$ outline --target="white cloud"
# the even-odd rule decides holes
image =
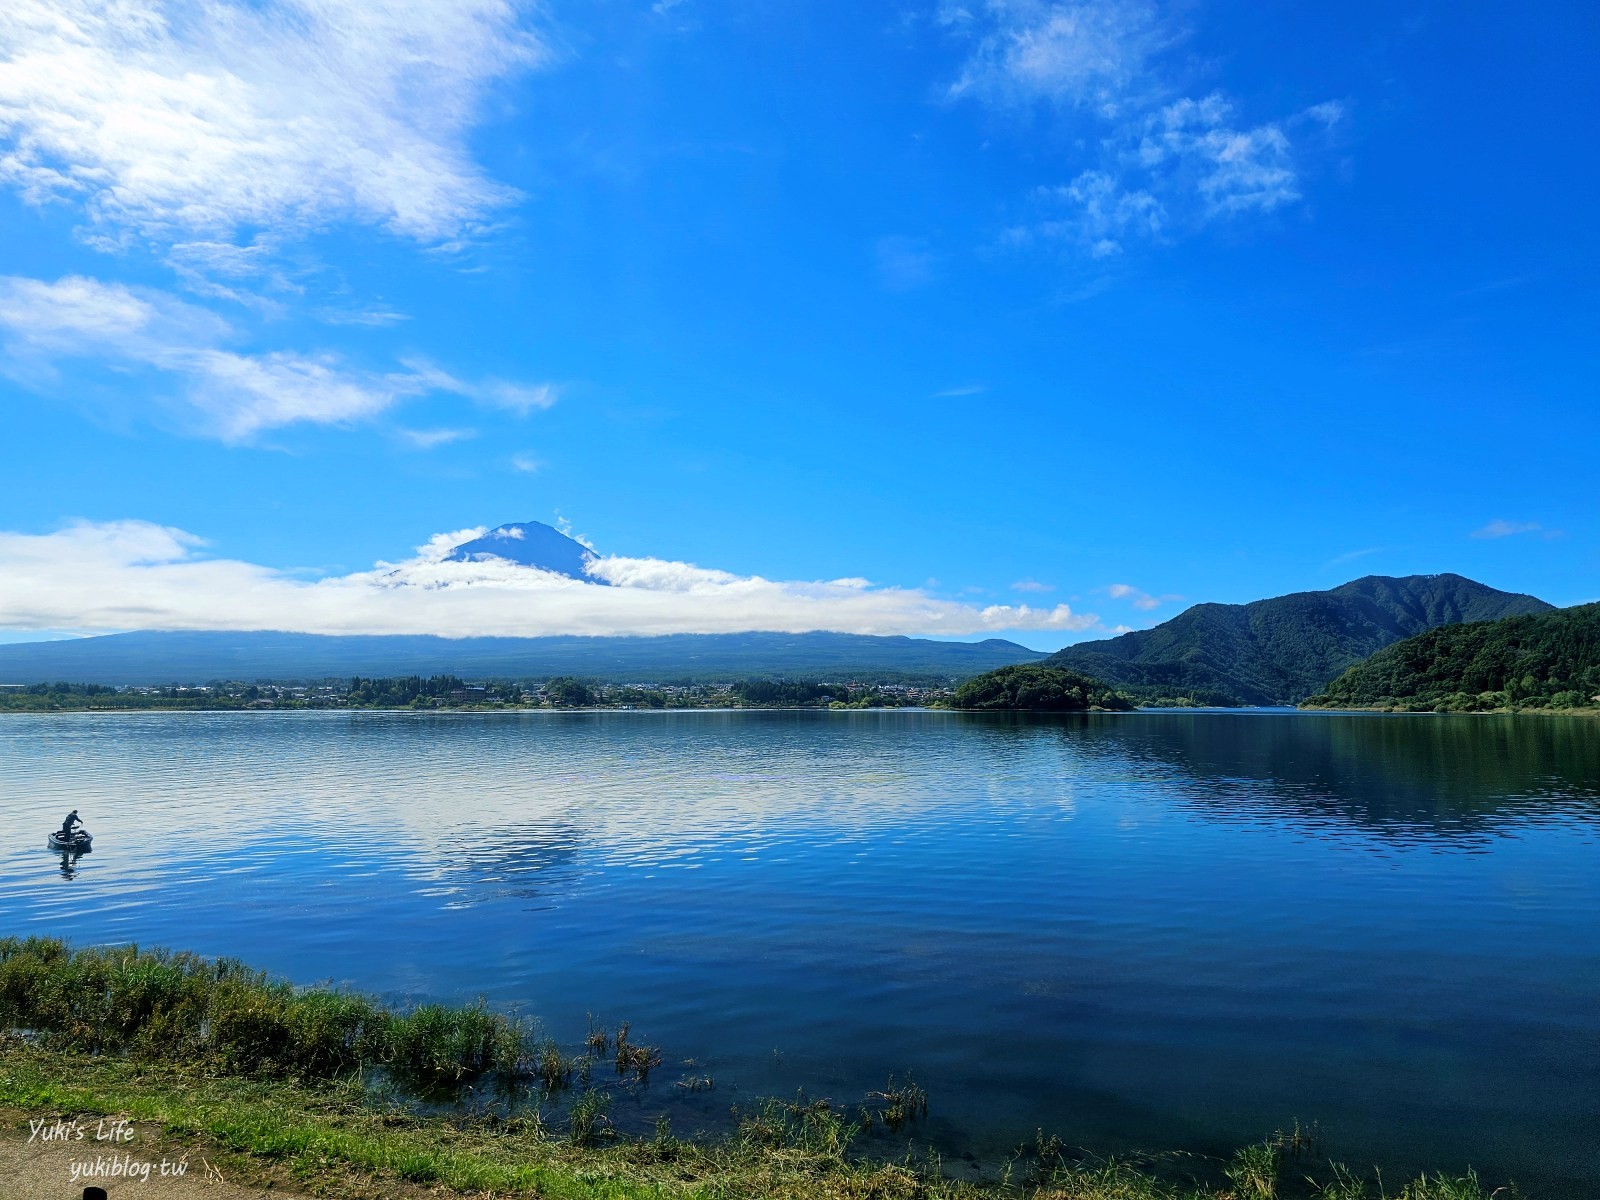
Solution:
[[[1183,99],[1164,107],[1150,122],[1138,148],[1138,162],[1148,169],[1167,164],[1184,176],[1201,199],[1207,216],[1229,216],[1251,210],[1267,212],[1300,199],[1299,180],[1294,168],[1289,140],[1278,124],[1267,124],[1243,130],[1232,125],[1233,106],[1218,92],[1199,100]],[[1337,111],[1338,105],[1319,105],[1318,111]]]
[[[50,535],[0,533],[0,627],[19,629],[160,629],[279,630],[334,634],[408,633],[459,636],[621,635],[760,630],[956,636],[1013,629],[1084,630],[1098,619],[1060,604],[1048,609],[1006,605],[977,606],[934,598],[917,589],[875,587],[860,579],[807,582],[775,581],[653,559],[601,558],[591,570],[614,586],[583,582],[494,559],[467,563],[445,561],[450,548],[485,532],[477,528],[435,536],[407,562],[315,581],[248,562],[207,557],[202,540],[181,530],[138,521],[77,524]]]
[[[513,469],[519,472],[531,474],[543,469],[544,463],[534,455],[524,452],[519,452],[512,455],[510,462]]]
[[[506,410],[521,416],[553,406],[559,398],[559,390],[552,384],[523,385],[499,380],[476,382],[464,381],[424,359],[412,358],[401,361],[413,377],[425,382],[430,390],[452,393],[475,401],[486,406]]]
[[[90,240],[109,247],[135,235],[166,244],[193,239],[230,241],[251,228],[309,230],[350,219],[429,243],[457,237],[515,194],[484,176],[471,157],[466,142],[490,86],[546,57],[542,45],[522,24],[519,0],[430,0],[406,3],[327,0],[11,0],[0,9],[0,176],[34,202],[67,199],[85,206]]]
[[[559,390],[552,384],[522,385],[497,381],[488,385],[475,388],[468,392],[487,403],[523,415],[539,410],[548,409],[556,403],[559,397]]]
[[[258,234],[248,245],[239,245],[231,242],[205,240],[181,242],[170,247],[166,255],[166,263],[189,290],[203,296],[231,301],[253,307],[270,316],[281,316],[285,307],[280,301],[262,296],[261,289],[282,294],[298,291],[277,261],[278,247],[273,239]]]
[[[1286,208],[1302,199],[1301,143],[1314,143],[1343,117],[1343,106],[1330,100],[1303,110],[1284,120],[1251,125],[1237,121],[1233,103],[1218,91],[1199,98],[1182,97],[1163,55],[1186,38],[1186,31],[1157,5],[1135,0],[990,0],[978,10],[946,9],[946,25],[974,44],[949,93],[1004,107],[1046,104],[1070,122],[1087,159],[1068,183],[1035,190],[1040,215],[1008,231],[1005,240],[1015,246],[1044,240],[1064,244],[1093,259],[1120,255],[1133,240],[1162,241],[1190,228]]]
[[[1037,581],[1031,578],[1027,578],[1011,583],[1011,590],[1022,592],[1043,593],[1055,590],[1053,585]]]
[[[1023,234],[1078,242],[1093,258],[1105,258],[1122,252],[1124,241],[1131,235],[1154,239],[1159,235],[1167,217],[1165,207],[1148,191],[1127,191],[1116,177],[1104,171],[1090,170],[1082,173],[1068,185],[1041,190],[1040,198],[1055,202],[1066,210],[1066,216],[1043,220]]]
[[[946,26],[980,30],[975,47],[949,90],[951,97],[972,96],[992,102],[1023,103],[1042,99],[1065,106],[1088,107],[1108,118],[1118,115],[1141,84],[1149,57],[1170,37],[1153,5],[1135,0],[1092,0],[1088,2],[1051,2],[1047,0],[988,0],[977,17],[967,8],[947,6],[942,15]]]
[[[1115,583],[1105,589],[1106,594],[1115,599],[1124,599],[1130,602],[1132,606],[1142,611],[1151,611],[1168,602],[1182,600],[1183,596],[1176,594],[1166,594],[1159,596],[1154,596],[1142,590],[1127,584]]]
[[[355,310],[326,307],[317,310],[316,315],[319,320],[331,325],[342,326],[359,326],[371,328],[378,328],[391,325],[411,319],[408,314],[384,309],[359,309]]]
[[[471,439],[477,436],[477,431],[470,429],[447,428],[431,429],[415,429],[402,428],[396,431],[402,440],[421,450],[429,450],[440,446]]]
[[[145,368],[173,377],[200,433],[232,441],[245,440],[264,430],[296,423],[346,423],[373,417],[401,399],[441,390],[470,395],[480,391],[496,392],[503,384],[476,387],[436,373],[410,372],[374,373],[350,368],[335,355],[276,351],[248,355],[228,348],[234,332],[220,317],[161,292],[73,276],[51,282],[14,276],[0,276],[0,327],[11,373],[27,375],[29,370],[65,358],[91,358],[118,369]]]
[[[243,304],[265,319],[287,316],[318,269],[303,244],[309,234],[344,225],[368,225],[447,253],[483,233],[493,212],[518,194],[484,174],[469,144],[495,86],[550,57],[531,27],[539,0],[7,0],[0,6],[0,181],[34,204],[67,204],[83,214],[80,236],[103,251],[144,243],[156,250],[186,289],[209,300]],[[38,368],[62,357],[93,359],[114,372],[142,368],[173,377],[178,402],[204,433],[236,441],[293,422],[345,423],[370,418],[405,397],[443,390],[524,414],[555,402],[554,389],[505,381],[470,383],[417,371],[372,372],[315,350],[244,353],[230,323],[159,292],[80,279],[43,282],[0,280],[10,374],[42,379]],[[382,305],[309,306],[330,323],[375,327],[406,319]]]
[[[584,534],[576,531],[571,521],[557,510],[554,514],[554,525],[560,533],[576,541],[591,551],[595,551],[595,546],[591,539]]]
[[[1495,519],[1471,533],[1471,537],[1477,539],[1497,539],[1524,534],[1544,531],[1542,525],[1536,522],[1520,522],[1501,519]]]
[[[979,395],[988,391],[988,384],[969,384],[950,387],[933,393],[931,398],[961,398]]]

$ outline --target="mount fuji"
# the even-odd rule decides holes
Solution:
[[[468,562],[499,559],[593,584],[609,586],[608,581],[588,573],[588,566],[600,557],[594,550],[547,524],[530,521],[500,525],[479,537],[456,546],[446,557],[447,561]]]

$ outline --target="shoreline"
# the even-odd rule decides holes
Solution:
[[[592,1027],[575,1054],[539,1033],[535,1023],[477,1006],[394,1009],[356,992],[294,987],[232,960],[126,947],[74,949],[55,939],[0,939],[0,1164],[46,1129],[86,1150],[144,1162],[187,1154],[218,1158],[229,1179],[264,1185],[286,1183],[334,1197],[521,1195],[563,1200],[707,1200],[725,1197],[803,1200],[1359,1200],[1372,1195],[1364,1175],[1322,1158],[1314,1133],[1279,1131],[1222,1159],[1186,1152],[1144,1157],[1136,1165],[1101,1159],[1041,1132],[998,1163],[952,1163],[968,1172],[958,1179],[932,1144],[919,1138],[931,1098],[908,1077],[852,1104],[805,1097],[740,1101],[720,1132],[678,1135],[664,1106],[672,1093],[660,1048],[631,1040],[631,1026]],[[1417,1178],[1393,1200],[1490,1200],[1491,1192],[1471,1174]],[[613,1099],[653,1097],[654,1134],[628,1134],[608,1118]]]
[[[1227,1160],[1180,1153],[1152,1156],[1141,1165],[1096,1158],[1042,1134],[981,1179],[955,1178],[935,1151],[877,1158],[854,1152],[855,1118],[825,1101],[764,1101],[741,1113],[731,1134],[679,1136],[662,1120],[653,1136],[578,1135],[555,1127],[540,1108],[507,1117],[489,1111],[421,1112],[385,1093],[374,1094],[357,1078],[309,1082],[213,1073],[180,1063],[54,1051],[0,1035],[0,1164],[29,1161],[37,1196],[53,1196],[94,1160],[124,1160],[147,1195],[248,1197],[307,1194],[339,1200],[513,1196],[572,1200],[1013,1200],[1271,1200],[1492,1200],[1520,1195],[1513,1185],[1492,1189],[1472,1174],[1419,1176],[1395,1192],[1376,1192],[1379,1177],[1323,1159],[1299,1130],[1244,1147]],[[40,1146],[39,1130],[75,1126],[86,1131],[82,1145]],[[160,1179],[161,1164],[182,1162],[190,1167],[182,1179]]]
[[[1573,708],[1526,707],[1473,710],[1445,710],[1383,706],[1345,707],[1308,706],[1297,706],[1297,711],[1313,714],[1392,715],[1439,717],[1527,716],[1591,718],[1600,716],[1600,706]]]
[[[942,713],[971,716],[1132,716],[1140,714],[1175,715],[1348,715],[1600,717],[1600,706],[1563,709],[1532,707],[1441,711],[1387,706],[1337,707],[1298,705],[1210,706],[1145,706],[1127,710],[1093,708],[1081,710],[1025,709],[962,709],[941,705],[853,706],[765,705],[642,707],[613,706],[562,707],[540,706],[341,707],[335,706],[264,707],[179,705],[142,705],[138,706],[26,707],[0,707],[0,720],[8,716],[129,715],[188,713],[204,715],[231,714],[262,716],[311,713],[439,716],[478,715],[666,715],[696,713],[716,714],[770,712],[846,714],[859,713]]]

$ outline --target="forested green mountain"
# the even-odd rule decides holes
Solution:
[[[531,679],[567,675],[608,681],[723,680],[767,675],[820,680],[959,679],[1006,664],[1041,660],[1044,654],[998,638],[975,643],[829,633],[752,633],[631,637],[449,638],[425,636],[329,636],[275,632],[140,632],[87,638],[0,646],[0,683],[29,683],[65,679],[124,685],[203,683],[215,679],[300,681],[357,676],[454,675],[478,679]]]
[[[1409,710],[1477,711],[1509,707],[1577,708],[1600,705],[1600,603],[1480,623],[1441,627],[1389,646],[1349,669],[1305,704],[1320,707],[1396,707]]]
[[[1203,603],[1152,629],[1068,647],[1044,660],[1048,664],[1085,672],[1146,703],[1168,701],[1229,705],[1293,704],[1318,691],[1348,666],[1393,643],[1440,626],[1549,611],[1551,606],[1532,596],[1502,592],[1457,574],[1398,577],[1368,576],[1328,591],[1304,592],[1238,605]]]
[[[1129,711],[1135,706],[1101,681],[1066,669],[1032,664],[1025,664],[1000,668],[967,681],[958,688],[952,702],[954,708],[978,711],[1087,711],[1092,709]]]

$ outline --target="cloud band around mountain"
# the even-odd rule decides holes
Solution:
[[[1099,623],[1096,615],[1074,613],[1069,606],[974,605],[941,599],[917,589],[872,586],[867,580],[777,581],[650,558],[602,557],[591,569],[612,586],[584,582],[500,560],[453,562],[444,558],[451,548],[483,530],[438,535],[407,561],[316,581],[250,562],[206,556],[203,539],[182,530],[137,520],[78,524],[50,534],[0,533],[0,627],[16,629],[135,630],[270,630],[324,634],[420,634],[446,636],[646,635],[762,631],[951,636],[1024,629],[1084,630]]]

